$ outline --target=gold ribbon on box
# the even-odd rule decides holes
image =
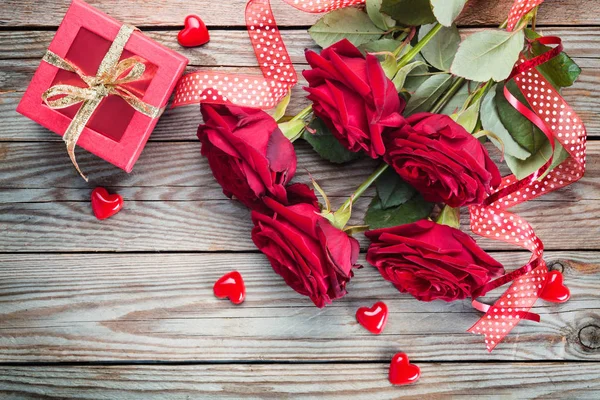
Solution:
[[[79,103],[83,103],[63,135],[63,140],[66,144],[68,154],[73,164],[81,176],[87,181],[87,177],[83,174],[78,165],[75,156],[75,145],[89,120],[103,99],[110,95],[119,96],[137,111],[152,118],[159,118],[164,109],[150,105],[141,100],[137,95],[128,90],[122,85],[136,81],[141,80],[146,68],[143,58],[136,56],[119,61],[125,46],[130,37],[137,28],[127,25],[123,25],[101,63],[95,76],[87,76],[75,65],[48,50],[42,60],[60,69],[66,70],[77,74],[88,86],[83,88],[71,85],[59,84],[51,87],[42,94],[42,101],[52,109],[62,109]]]

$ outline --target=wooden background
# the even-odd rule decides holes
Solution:
[[[599,398],[600,388],[600,162],[600,115],[600,2],[587,0],[549,0],[541,7],[538,19],[544,33],[562,36],[566,49],[584,70],[579,82],[564,93],[587,124],[590,137],[587,174],[581,182],[518,207],[518,212],[530,221],[546,244],[548,265],[563,272],[574,296],[564,305],[538,303],[534,310],[542,315],[542,323],[523,322],[493,354],[487,354],[482,337],[465,332],[480,316],[467,303],[421,303],[398,293],[369,266],[357,272],[346,298],[320,311],[285,285],[250,241],[249,211],[223,197],[200,153],[195,135],[200,116],[196,106],[166,112],[132,173],[128,175],[83,151],[77,152],[81,167],[92,177],[89,186],[73,170],[59,137],[17,114],[14,110],[67,8],[68,0],[1,0],[0,5],[0,399],[42,398],[163,399],[216,398],[353,398],[376,399],[459,396],[532,398]],[[137,25],[152,38],[187,55],[191,70],[206,68],[259,73],[243,24],[244,0],[92,0],[91,4],[124,22]],[[308,170],[339,203],[374,169],[373,161],[359,161],[341,168],[322,161],[303,143],[298,143],[299,171],[296,181],[308,182]],[[305,30],[318,17],[300,12],[277,0],[273,0],[274,12],[283,30],[282,34],[299,72],[306,67],[302,49],[314,46]],[[474,0],[459,22],[467,35],[482,26],[497,26],[507,15],[511,0]],[[176,34],[188,13],[198,13],[209,25],[212,41],[204,47],[185,51],[176,44]],[[404,351],[424,370],[420,381],[411,387],[392,387],[387,380],[388,362],[397,351]],[[225,271],[240,270],[247,283],[247,301],[238,307],[212,297],[212,285]],[[125,210],[103,223],[93,217],[89,202],[90,190],[99,185],[124,195]],[[354,321],[355,309],[382,299],[390,308],[389,325],[381,336],[370,335]],[[511,270],[527,259],[527,254],[498,242],[478,241]],[[306,106],[300,84],[294,89],[291,113]],[[368,202],[368,197],[358,204],[358,216]]]

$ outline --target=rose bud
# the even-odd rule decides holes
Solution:
[[[406,182],[415,187],[428,202],[443,202],[453,207],[482,203],[487,194],[501,183],[501,176],[498,168],[490,158],[487,151],[482,144],[462,127],[448,116],[428,113],[419,113],[408,118],[405,125],[386,134],[387,151],[384,158]]]
[[[482,250],[470,236],[457,229],[427,220],[423,220],[410,224],[365,232],[364,234],[372,241],[367,254],[367,261],[378,269],[381,274],[386,280],[391,281],[400,292],[409,294],[422,301],[443,300],[448,302],[467,298],[479,287],[504,273],[503,266]]]
[[[312,69],[303,71],[303,75],[308,82],[308,98],[313,104],[314,115],[322,119],[341,144],[352,152],[365,151],[371,158],[377,158],[385,153],[382,133],[385,127],[399,127],[404,120],[401,115],[406,102],[399,97],[395,87],[391,80],[387,78],[376,56],[369,54],[365,57],[352,43],[345,39],[325,49],[319,54],[312,51],[306,51],[306,58]]]
[[[282,134],[273,118],[262,110],[224,105],[214,105],[203,103],[200,108],[205,122],[198,128],[198,137],[202,144],[201,153],[207,158],[215,179],[222,186],[224,195],[234,197],[251,209],[259,208],[263,210],[262,196],[270,196],[283,203],[287,203],[287,194],[285,186],[294,176],[296,168],[296,156],[292,143]]]
[[[268,258],[275,272],[283,277],[286,283],[298,293],[309,297],[317,307],[321,308],[346,294],[346,285],[353,276],[353,268],[361,267],[356,264],[359,252],[358,241],[330,224],[319,212],[313,201],[286,206],[270,198],[265,198],[264,203],[271,210],[267,215],[257,211],[252,212],[253,229],[252,238],[255,244]]]

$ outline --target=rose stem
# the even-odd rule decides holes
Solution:
[[[385,163],[383,163],[365,180],[345,202],[338,210],[343,210],[351,206],[352,202],[361,196],[381,175],[388,169],[389,165]]]
[[[294,121],[306,118],[312,111],[312,102],[311,104],[302,110],[295,116],[289,121]]]
[[[400,69],[408,64],[425,46],[441,29],[443,26],[439,23],[437,23],[420,41],[399,60],[397,69]]]
[[[436,102],[432,107],[430,111],[432,113],[439,113],[444,107],[452,98],[462,87],[466,81],[464,77],[460,77],[454,81],[454,82],[445,94],[438,100]]]

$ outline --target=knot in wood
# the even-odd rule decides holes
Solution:
[[[600,348],[600,327],[596,325],[589,325],[582,328],[579,332],[579,338],[580,342],[584,347],[588,349],[595,350]]]
[[[557,261],[551,264],[549,270],[556,270],[562,273],[563,273],[565,268],[563,264],[559,261]]]

